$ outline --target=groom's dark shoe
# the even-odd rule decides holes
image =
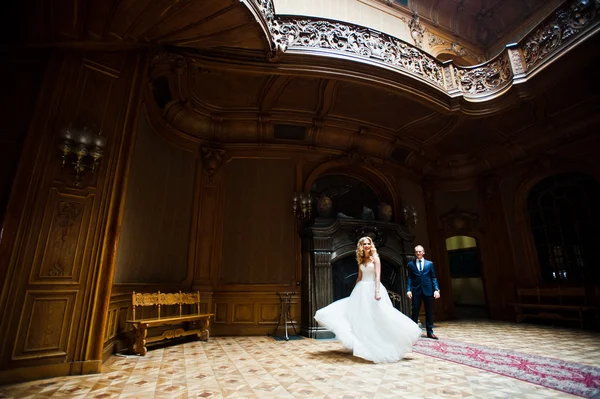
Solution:
[[[438,337],[432,333],[428,333],[427,336],[427,338],[434,339],[434,340],[438,340]]]

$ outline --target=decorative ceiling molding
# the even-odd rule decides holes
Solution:
[[[340,155],[351,154],[358,147],[361,152],[343,158],[354,159],[357,154],[381,165],[408,168],[433,180],[467,179],[523,161],[531,154],[555,149],[563,143],[581,139],[600,125],[593,75],[587,71],[600,60],[595,50],[600,36],[596,35],[584,41],[598,30],[597,0],[595,4],[576,2],[564,5],[561,22],[569,14],[579,30],[563,35],[561,44],[551,48],[528,68],[520,45],[509,46],[496,58],[475,68],[455,68],[451,62],[440,63],[421,49],[359,26],[363,35],[352,35],[341,27],[328,36],[321,36],[330,31],[310,31],[322,40],[313,42],[314,47],[298,45],[279,49],[284,58],[275,63],[266,62],[259,52],[241,53],[236,49],[200,50],[171,48],[159,50],[153,58],[149,72],[151,82],[161,83],[168,96],[157,101],[160,90],[146,92],[152,123],[159,122],[171,142],[188,150],[212,142],[222,143],[222,149],[261,146],[277,149],[294,148]],[[367,45],[359,40],[369,38],[371,47],[380,54],[405,55],[408,67],[422,68],[423,62],[408,63],[413,53],[440,67],[441,79],[425,83],[427,78],[408,71],[401,62],[398,67],[387,66],[385,57],[375,58],[374,53],[359,55],[347,41],[352,37],[358,47]],[[284,140],[275,134],[275,126],[282,123],[300,126],[305,132],[300,139]],[[569,58],[537,75],[546,62],[572,48]],[[537,79],[499,96],[519,80],[525,81],[535,71]],[[389,54],[375,39],[391,40]],[[329,27],[335,22],[325,22],[306,26]],[[293,33],[281,43],[294,43]],[[330,47],[338,40],[346,47]],[[348,62],[352,60],[375,60],[367,62]],[[496,101],[490,101],[490,92],[494,93]],[[533,104],[543,103],[537,111]],[[576,92],[569,88],[582,85]]]
[[[478,66],[464,67],[454,65],[451,61],[443,63],[417,47],[382,32],[344,22],[301,17],[277,16],[274,11],[272,0],[242,0],[250,9],[268,35],[271,49],[268,55],[270,61],[279,62],[284,54],[305,54],[332,57],[341,57],[391,69],[420,80],[452,97],[461,97],[468,101],[478,102],[495,99],[515,84],[525,82],[533,70],[548,64],[558,55],[566,51],[589,34],[595,33],[600,26],[600,0],[569,0],[539,25],[532,34],[525,37],[519,44],[508,46],[496,57]],[[411,31],[416,32],[415,44],[421,43],[423,31],[417,28],[418,20],[413,17]]]

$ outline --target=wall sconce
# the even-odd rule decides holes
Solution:
[[[75,180],[73,184],[79,188],[81,175],[87,170],[93,173],[95,172],[103,155],[103,150],[106,145],[106,137],[99,134],[93,133],[87,126],[80,130],[70,126],[60,130],[60,136],[62,140],[59,146],[62,153],[62,167],[71,166],[75,172]]]
[[[418,221],[418,216],[417,212],[414,207],[415,206],[404,206],[403,210],[404,220],[405,224],[409,227],[413,227],[417,225]]]
[[[294,193],[293,200],[293,212],[297,219],[305,220],[310,219],[312,212],[312,200],[309,194],[298,193]]]

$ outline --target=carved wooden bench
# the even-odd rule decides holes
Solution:
[[[159,291],[155,293],[136,293],[135,290],[132,294],[132,319],[126,322],[133,327],[135,337],[130,348],[132,352],[144,356],[147,352],[146,344],[150,343],[185,336],[195,335],[202,340],[208,340],[209,336],[210,317],[214,314],[200,314],[200,293],[162,293]],[[142,307],[156,307],[157,311],[157,317],[136,319],[136,309]],[[172,329],[166,330],[160,335],[149,337],[147,335],[149,328],[169,325],[183,325],[188,328],[179,327]],[[173,307],[178,306],[178,314],[161,317],[161,308],[166,306]],[[195,313],[183,313],[184,305],[187,308],[194,306]]]
[[[521,288],[517,290],[518,302],[513,304],[517,317],[517,322],[521,322],[527,319],[539,319],[569,321],[579,321],[580,327],[584,327],[585,319],[585,315],[593,311],[597,320],[599,308],[587,305],[585,290],[583,287],[562,287],[542,288],[536,287],[534,288]]]

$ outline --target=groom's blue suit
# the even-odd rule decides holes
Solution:
[[[424,302],[426,317],[426,330],[428,335],[433,334],[433,295],[434,291],[439,291],[439,288],[434,267],[433,262],[424,259],[420,260],[422,263],[422,271],[418,265],[419,259],[408,261],[408,267],[407,290],[412,293],[412,319],[417,324],[422,300]]]

